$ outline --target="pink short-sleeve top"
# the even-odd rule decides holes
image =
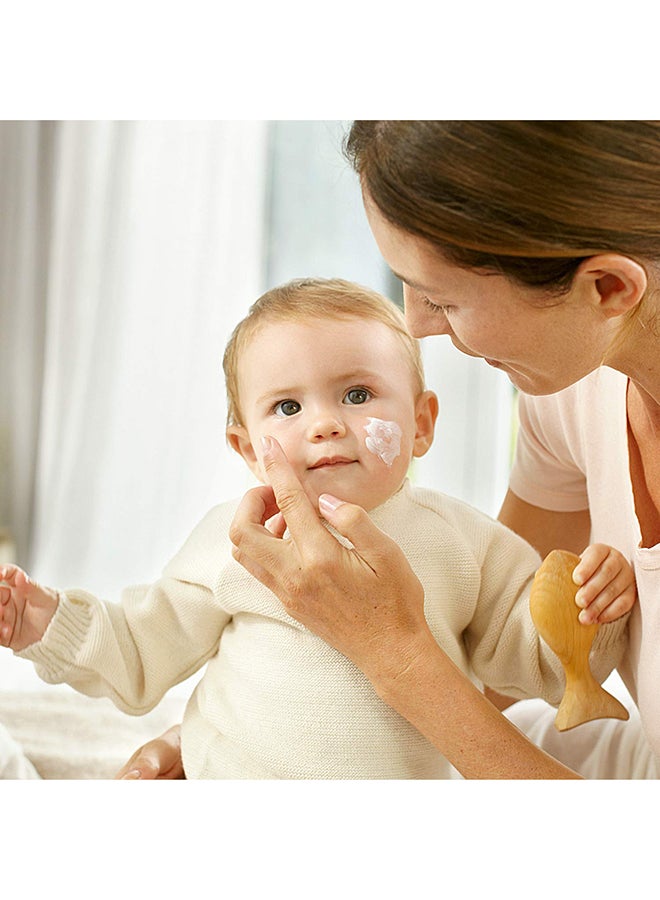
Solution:
[[[629,650],[620,668],[621,676],[638,705],[646,733],[656,758],[660,759],[660,544],[642,548],[641,529],[636,515],[629,461],[626,400],[628,378],[621,373],[603,366],[581,381],[556,394],[538,397],[520,396],[520,429],[510,485],[513,492],[528,503],[556,511],[590,510],[592,529],[591,541],[611,544],[627,556],[635,571],[639,599],[631,615]]]

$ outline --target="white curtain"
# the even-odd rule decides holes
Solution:
[[[14,540],[25,555],[31,529],[35,469],[43,371],[44,321],[44,297],[47,285],[46,259],[48,250],[50,183],[49,173],[52,144],[52,128],[44,123],[24,122],[20,123],[0,123],[0,526],[9,527]]]
[[[267,126],[265,122],[63,122],[3,124],[0,180],[4,198],[2,241],[2,316],[3,394],[0,445],[6,478],[4,508],[18,540],[19,560],[37,579],[63,588],[77,584],[114,600],[123,585],[154,579],[202,515],[214,504],[242,492],[250,481],[241,461],[231,456],[224,439],[225,398],[220,358],[230,331],[264,287],[263,251]],[[23,672],[32,668],[14,660]]]
[[[341,154],[345,122],[289,122],[0,122],[0,525],[9,524],[18,544],[18,561],[38,579],[59,587],[82,586],[113,600],[126,584],[153,580],[210,505],[241,493],[252,481],[243,463],[227,449],[224,436],[225,399],[220,357],[231,329],[263,289],[298,275],[339,276],[362,282],[394,297],[400,293],[368,230],[356,177]],[[413,479],[459,497],[494,515],[506,490],[511,440],[512,393],[508,379],[456,351],[445,337],[423,341],[428,383],[439,395],[441,409],[434,448],[413,467]],[[0,689],[39,683],[30,666],[0,651]]]

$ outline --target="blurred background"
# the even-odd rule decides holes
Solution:
[[[210,506],[240,494],[253,483],[244,463],[228,449],[224,436],[225,403],[221,358],[231,330],[263,290],[297,276],[342,277],[368,285],[401,302],[401,287],[382,260],[366,223],[356,176],[341,154],[349,121],[4,121],[0,131],[0,561],[16,561],[36,579],[61,588],[79,586],[115,601],[124,585],[153,581]],[[440,396],[440,413],[434,448],[410,470],[413,480],[454,495],[495,516],[506,489],[515,419],[515,394],[505,375],[459,353],[447,338],[423,340],[428,385]],[[28,664],[0,653],[0,685],[7,690],[41,684]]]

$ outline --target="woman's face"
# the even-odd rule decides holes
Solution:
[[[599,366],[613,336],[614,323],[606,317],[587,289],[577,279],[568,293],[559,297],[545,296],[540,290],[521,285],[503,276],[465,269],[448,262],[432,243],[390,224],[369,199],[365,197],[367,217],[381,253],[395,274],[403,281],[406,319],[412,334],[417,337],[446,333],[458,349],[471,356],[484,358],[491,366],[504,371],[516,387],[529,394],[551,394],[577,381]]]

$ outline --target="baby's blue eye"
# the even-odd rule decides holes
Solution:
[[[275,414],[282,417],[287,417],[295,415],[301,410],[301,406],[297,401],[291,400],[284,400],[277,404],[274,409]]]
[[[363,404],[372,396],[368,390],[361,388],[353,388],[347,392],[344,398],[344,402],[348,404],[355,405]]]

